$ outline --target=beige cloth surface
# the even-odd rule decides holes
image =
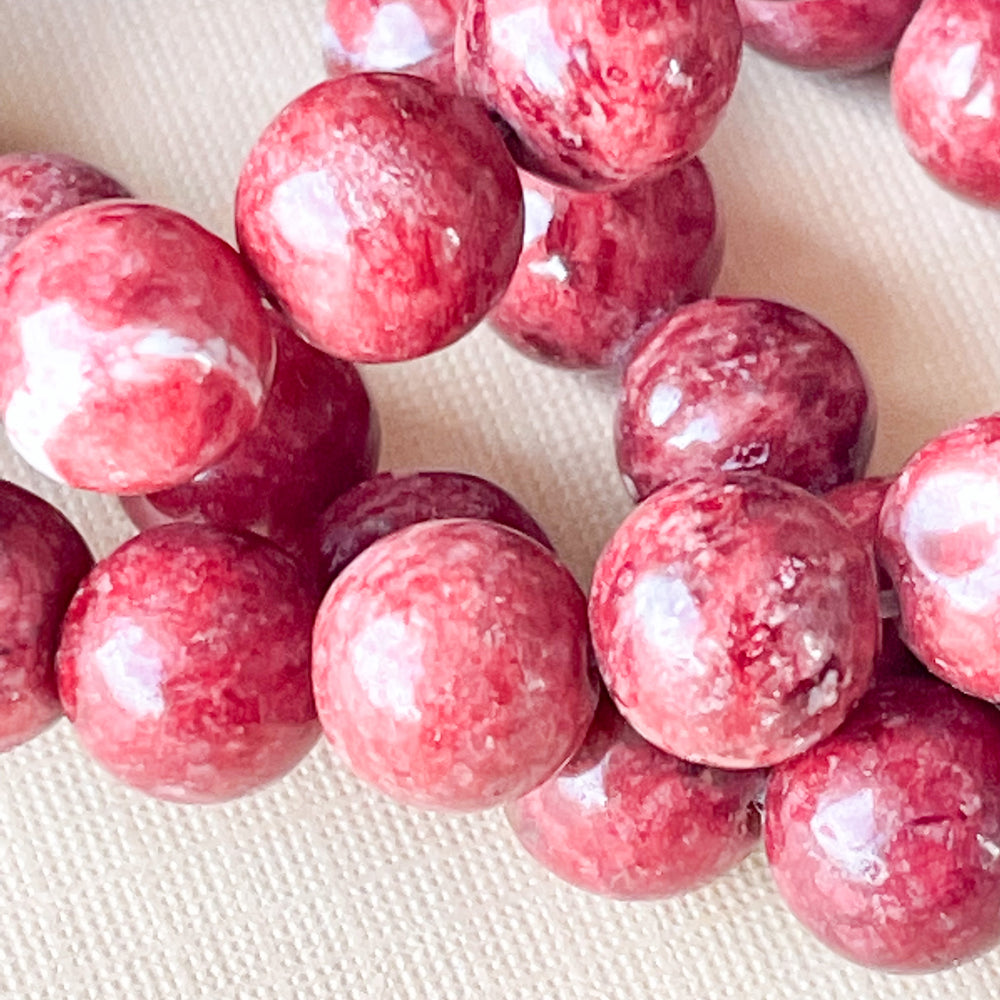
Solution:
[[[782,908],[759,853],[716,885],[678,900],[653,905],[606,902],[561,885],[519,851],[499,814],[443,818],[398,808],[358,784],[322,745],[286,782],[225,808],[185,808],[157,803],[114,783],[83,755],[65,721],[38,740],[0,759],[0,997],[7,998],[269,998],[491,998],[545,1000],[772,998],[993,998],[1000,987],[1000,952],[951,972],[923,978],[888,977],[852,967],[813,942]],[[706,156],[726,210],[729,244],[720,291],[776,296],[815,313],[842,333],[866,362],[882,410],[874,471],[892,471],[921,441],[961,419],[1000,406],[999,217],[943,194],[907,157],[893,125],[884,75],[841,81],[800,74],[748,54],[736,97]],[[273,113],[320,76],[319,0],[0,0],[0,149],[59,149],[105,166],[143,196],[176,207],[230,237],[232,192],[242,157]],[[366,372],[385,425],[384,467],[457,467],[495,478],[533,509],[584,584],[598,551],[630,505],[616,475],[611,447],[609,387],[526,362],[483,329],[436,357]],[[50,487],[1,445],[0,472],[56,500],[102,555],[130,533],[114,502]]]

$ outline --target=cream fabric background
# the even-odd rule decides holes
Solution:
[[[949,973],[911,980],[851,968],[814,943],[783,910],[759,854],[713,887],[672,902],[636,906],[603,901],[563,886],[519,853],[500,816],[435,817],[397,808],[362,787],[320,746],[291,779],[226,808],[184,808],[156,803],[117,785],[83,756],[65,722],[0,761],[0,997],[7,998],[269,998],[503,998],[507,1000],[633,1000],[641,998],[992,998],[1000,985],[1000,952]],[[726,208],[729,243],[720,291],[776,296],[814,312],[841,332],[864,359],[879,397],[881,422],[873,470],[892,471],[922,440],[961,419],[1000,406],[999,218],[944,194],[907,158],[893,126],[884,75],[841,81],[798,74],[748,53],[736,98],[705,155]],[[103,165],[144,197],[184,210],[228,238],[232,195],[241,159],[267,121],[288,99],[321,77],[318,36],[322,0],[0,0],[0,151],[35,148],[65,151]],[[520,497],[540,518],[583,583],[606,537],[630,507],[615,472],[610,441],[611,389],[592,380],[538,367],[512,353],[483,329],[436,357],[367,372],[385,425],[385,467],[456,467],[493,477]],[[0,472],[56,500],[102,555],[130,533],[112,500],[61,492],[28,470],[2,445]]]

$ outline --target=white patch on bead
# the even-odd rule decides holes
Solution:
[[[992,80],[987,80],[974,96],[964,105],[964,111],[967,116],[990,120],[995,116],[995,88]]]
[[[373,69],[389,71],[414,65],[433,55],[435,50],[429,40],[422,20],[405,2],[393,2],[380,7],[376,12],[365,50],[366,63]]]
[[[668,652],[672,659],[689,661],[695,674],[705,674],[706,666],[695,658],[696,647],[702,632],[701,614],[692,594],[682,579],[668,572],[650,572],[638,577],[632,592],[634,614],[648,643],[654,647]]]
[[[341,57],[352,60],[351,54],[347,52],[333,27],[328,21],[324,21],[321,31],[321,43],[324,53]]]
[[[113,698],[123,707],[138,717],[155,717],[161,715],[165,707],[162,689],[163,665],[161,658],[143,651],[143,644],[151,642],[142,628],[135,625],[127,625],[120,628],[94,652],[94,659]]]
[[[527,247],[538,239],[546,235],[554,214],[554,205],[541,193],[533,189],[525,189],[523,195],[525,219],[524,224],[523,247]]]
[[[569,62],[569,57],[554,36],[546,6],[536,5],[493,20],[491,28],[491,43],[502,49],[523,65],[525,73],[536,89],[543,94],[558,96],[564,94],[564,86],[561,76]]]
[[[881,853],[882,838],[878,833],[875,815],[874,795],[872,789],[864,789],[849,796],[820,806],[810,822],[810,829],[817,843],[846,875],[875,886],[882,885],[890,874]]]
[[[650,396],[647,409],[647,415],[652,425],[658,428],[663,426],[677,411],[684,395],[677,387],[665,382],[657,384]]]
[[[545,277],[551,277],[561,283],[568,279],[570,272],[563,258],[556,253],[543,261],[529,262],[528,269],[531,273]]]
[[[328,174],[322,171],[313,171],[292,176],[276,188],[270,201],[270,213],[283,239],[299,252],[320,255],[344,248],[352,226],[345,213],[337,191]]]
[[[669,444],[681,450],[685,450],[691,445],[697,443],[706,443],[710,444],[718,442],[721,435],[715,418],[709,415],[692,419],[685,429],[680,433],[668,439]]]
[[[374,707],[387,710],[398,719],[418,722],[422,714],[416,702],[416,682],[424,673],[422,662],[423,650],[417,636],[419,630],[392,615],[385,615],[366,624],[351,645],[351,663],[354,676],[365,695]]]
[[[607,757],[604,757],[598,764],[580,773],[562,776],[557,779],[560,793],[586,809],[602,809],[607,807],[608,801],[606,781]]]
[[[942,92],[948,97],[959,99],[966,97],[970,92],[975,74],[976,68],[980,60],[981,46],[979,42],[972,42],[955,49],[948,61],[941,79]]]
[[[839,687],[840,677],[838,671],[831,668],[824,673],[819,683],[810,690],[807,699],[806,712],[808,716],[814,716],[836,704],[839,697]]]

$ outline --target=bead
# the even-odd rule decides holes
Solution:
[[[475,94],[510,126],[516,136],[510,147],[521,166],[556,181],[584,190],[632,183],[656,171],[676,166],[703,148],[733,91],[740,61],[741,31],[733,0],[476,0],[470,0],[459,15],[455,54],[459,82],[467,92]]]
[[[1000,940],[1000,716],[993,707],[970,699],[931,679],[910,679],[904,683],[874,689],[838,732],[801,756],[774,769],[766,797],[765,845],[777,887],[793,912],[822,942],[856,962],[886,971],[930,973],[979,954]]]
[[[1000,83],[1000,14],[993,3],[970,3],[965,0],[925,0],[904,34],[893,62],[891,90],[894,111],[909,153],[941,183],[968,197],[992,206],[1000,206],[1000,122],[996,93]]]
[[[590,599],[590,624],[601,673],[620,711],[637,731],[660,749],[695,762],[734,769],[767,766],[806,750],[838,727],[869,686],[879,637],[878,597],[872,556],[825,502],[794,486],[758,474],[746,473],[707,481],[687,480],[665,486],[637,507],[615,533],[597,562]]]
[[[378,462],[380,435],[378,418],[355,366],[315,350],[298,337],[278,313],[268,314],[278,349],[273,383],[259,422],[219,461],[198,474],[191,482],[149,495],[122,498],[122,507],[139,529],[178,519],[213,524],[231,530],[251,530],[268,537],[300,558],[311,557],[315,545],[314,528],[317,517],[333,499],[373,474]]]
[[[312,747],[319,733],[310,681],[310,630],[316,604],[313,594],[301,581],[298,567],[276,546],[256,536],[228,534],[210,526],[180,523],[156,527],[130,540],[97,565],[78,592],[67,613],[57,664],[60,697],[83,745],[114,776],[149,795],[176,802],[205,803],[224,801],[251,792],[289,772]]]
[[[414,358],[449,345],[473,328],[499,299],[515,267],[522,239],[523,209],[516,169],[489,118],[479,106],[414,77],[391,74],[356,74],[319,84],[291,102],[266,129],[244,164],[237,192],[236,223],[240,246],[307,341],[326,352],[352,361],[381,362]]]
[[[0,155],[0,260],[4,259],[20,240],[46,220],[71,208],[97,200],[130,197],[130,192],[117,181],[97,168],[62,154],[17,152]]]
[[[711,181],[701,161],[695,158],[675,169],[610,192],[582,192],[521,172],[526,212],[524,245],[511,284],[489,318],[506,340],[533,358],[569,368],[621,367],[647,324],[674,311],[679,305],[709,294],[721,267],[724,240]]]
[[[664,898],[698,888],[736,865],[750,853],[759,838],[766,771],[725,771],[689,763],[662,752],[641,738],[619,715],[608,698],[603,697],[583,746],[555,776],[506,807],[507,818],[519,840],[534,858],[563,879],[586,890],[624,900]]]
[[[812,317],[792,307],[760,299],[715,298],[685,306],[653,329],[625,370],[615,429],[617,459],[627,486],[641,499],[671,478],[753,469],[820,493],[862,475],[872,451],[876,421],[875,404],[858,361],[842,339]]]
[[[487,808],[520,796],[550,776],[581,744],[597,704],[597,682],[590,671],[584,596],[567,570],[540,544],[515,531],[485,521],[458,519],[418,523],[377,541],[354,560],[333,583],[320,608],[314,632],[313,669],[317,705],[324,732],[357,775],[404,804],[468,811]]]
[[[57,693],[54,660],[62,618],[78,584],[92,566],[92,558],[82,538],[69,521],[49,503],[10,482],[0,480],[0,753],[32,739],[61,716],[62,710]]]
[[[47,476],[76,487],[114,493],[147,492],[182,483],[220,457],[258,419],[273,368],[273,336],[258,293],[236,252],[190,219],[168,209],[131,201],[92,202],[54,217],[23,239],[11,252],[0,288],[6,305],[0,321],[0,405],[9,438],[22,457]]]
[[[385,472],[358,485],[334,501],[322,515],[319,525],[319,548],[321,555],[321,580],[324,591],[353,559],[378,539],[410,525],[430,520],[457,518],[474,518],[492,521],[521,532],[551,549],[551,544],[543,530],[520,503],[494,483],[473,475],[445,470],[409,473]]]
[[[803,69],[861,72],[883,64],[889,60],[904,30],[920,4],[920,0],[736,0],[743,28],[744,41],[767,56]]]

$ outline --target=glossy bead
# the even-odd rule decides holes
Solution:
[[[358,776],[401,802],[424,807],[469,810],[488,808],[522,795],[552,775],[580,746],[597,704],[597,684],[589,669],[585,598],[569,573],[545,547],[517,532],[485,521],[459,519],[418,523],[379,540],[356,558],[335,580],[321,605],[314,632],[313,675],[319,716],[327,736]]]
[[[896,588],[900,606],[899,627],[904,640],[931,671],[964,692],[993,701],[1000,701],[1000,635],[996,627],[1000,606],[1000,413],[971,421],[930,441],[909,460],[887,495],[881,514],[879,555]]]
[[[328,353],[353,361],[380,362],[413,358],[447,346],[473,328],[499,299],[515,268],[522,238],[523,208],[517,172],[486,112],[472,101],[443,92],[425,80],[394,74],[357,74],[322,83],[293,100],[264,131],[243,167],[236,198],[236,225],[240,246],[307,341]]]
[[[78,584],[91,567],[92,559],[86,544],[71,523],[49,503],[10,482],[0,480],[0,753],[32,739],[63,714],[57,693],[54,660],[62,618]]]
[[[328,75],[333,78],[357,72],[375,71],[402,72],[426,78],[451,89],[455,89],[454,45],[456,14],[452,0],[328,0],[325,10],[322,37],[324,62]]]
[[[629,489],[641,499],[667,481],[721,471],[756,470],[820,493],[863,474],[874,444],[875,405],[858,362],[846,344],[824,325],[800,310],[767,300],[718,298],[686,305],[652,330],[625,370],[615,429],[618,464]]]
[[[534,858],[561,878],[581,888],[620,899],[657,899],[698,888],[735,866],[749,854],[759,838],[766,771],[725,771],[688,763],[654,748],[627,725],[606,696],[601,701],[583,746],[559,772],[536,789],[507,806],[506,815],[518,839]]]
[[[258,420],[273,368],[274,338],[256,288],[235,251],[195,222],[168,209],[133,201],[94,202],[58,215],[30,233],[11,251],[0,285],[5,307],[0,318],[0,407],[10,440],[19,453],[39,471],[72,486],[114,493],[146,492],[182,483],[219,458]]]
[[[646,324],[668,314],[682,304],[709,294],[721,267],[724,240],[711,180],[697,157],[678,168],[609,192],[580,192],[522,172],[526,215],[524,244],[512,282],[489,318],[506,340],[535,359],[571,368],[598,368],[622,366]]]
[[[116,180],[97,168],[67,155],[35,152],[14,152],[0,156],[0,260],[4,259],[20,240],[46,220],[71,208],[101,199],[130,197],[130,192]]]
[[[746,43],[769,57],[802,69],[859,72],[879,66],[889,60],[904,30],[920,4],[920,0],[736,0]]]
[[[298,567],[278,548],[258,536],[229,534],[209,526],[180,523],[153,528],[127,542],[95,567],[69,606],[57,659],[58,693],[84,747],[117,778],[150,795],[176,802],[203,803],[223,801],[251,792],[287,773],[311,749],[319,733],[310,681],[310,630],[316,603],[312,591],[301,583]]]
[[[523,167],[570,186],[591,189],[632,183],[653,172],[676,166],[703,148],[733,91],[740,61],[741,31],[733,0],[497,0],[470,0],[460,13],[456,41],[456,64],[460,85],[477,96],[513,129],[512,151]]]
[[[269,313],[278,349],[273,383],[260,420],[221,460],[201,472],[191,482],[149,495],[121,498],[125,512],[140,529],[173,520],[206,522],[232,530],[255,530],[303,559],[315,548],[314,525],[320,513],[333,499],[373,474],[378,462],[380,439],[378,418],[361,378],[353,365],[317,351],[299,338],[279,314]]]
[[[965,0],[926,0],[904,33],[893,63],[891,86],[893,106],[908,150],[939,182],[968,197],[992,206],[1000,205],[1000,115],[997,104],[997,92],[1000,87],[1000,12],[994,3],[972,3]]]
[[[590,620],[594,646],[603,677],[621,712],[639,733],[659,748],[694,762],[730,768],[766,767],[806,749],[837,728],[870,684],[879,635],[878,598],[872,557],[827,503],[787,483],[747,473],[669,484],[639,505],[617,530],[597,562],[590,599]]]
[[[430,520],[457,518],[476,518],[494,522],[521,532],[551,549],[551,543],[542,529],[523,506],[504,490],[492,482],[470,474],[446,471],[399,473],[388,471],[361,483],[335,500],[322,515],[318,530],[322,585],[325,590],[350,562],[378,539],[408,526]]]
[[[915,679],[871,692],[839,731],[803,755],[778,767],[771,776],[766,799],[765,843],[775,881],[789,907],[821,941],[853,961],[889,972],[928,972],[942,969],[974,956],[1000,941],[1000,716],[994,707],[972,700],[931,679]]]

